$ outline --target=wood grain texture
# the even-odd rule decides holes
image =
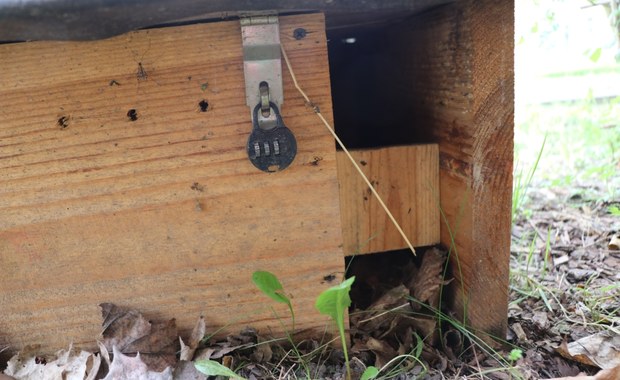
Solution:
[[[293,299],[299,328],[324,328],[326,320],[313,309],[315,296],[330,285],[322,279],[329,274],[342,275],[343,261],[334,142],[293,87],[288,71],[283,72],[285,99],[281,115],[298,139],[299,152],[292,166],[280,173],[263,173],[254,168],[246,157],[245,144],[251,129],[250,111],[245,102],[240,26],[234,21],[139,31],[97,42],[33,42],[0,46],[0,321],[0,346],[8,343],[13,351],[27,344],[41,344],[43,350],[54,351],[73,342],[75,346],[92,348],[100,330],[99,302],[111,302],[143,311],[150,318],[176,318],[182,333],[188,333],[199,314],[205,315],[209,332],[226,325],[224,332],[234,332],[248,324],[276,334],[288,325],[286,307],[275,306],[283,321],[276,320],[268,307],[273,304],[251,285],[252,271],[266,269],[278,275]],[[327,118],[332,120],[323,15],[281,17],[281,37],[299,81]],[[292,31],[301,26],[309,32],[304,40],[294,40]],[[200,112],[200,101],[208,102],[207,112]],[[138,118],[132,122],[130,110],[134,109]],[[315,156],[322,158],[318,165],[313,164]]]
[[[508,294],[513,148],[514,80],[513,59],[514,1],[462,0],[416,16],[407,23],[393,28],[389,41],[395,65],[389,72],[387,80],[393,90],[400,94],[410,108],[412,119],[432,135],[432,140],[439,144],[441,204],[446,217],[441,226],[441,241],[452,248],[453,271],[456,277],[462,277],[465,293],[455,281],[452,300],[454,310],[465,316],[473,327],[500,337],[505,335]],[[460,262],[460,274],[456,267],[456,259]]]
[[[440,239],[439,182],[438,148],[436,144],[392,147],[351,151],[352,155],[384,201],[414,247],[438,244]],[[343,151],[339,151],[336,155],[340,188],[340,203],[344,245],[345,255],[372,253],[407,248],[406,243]]]

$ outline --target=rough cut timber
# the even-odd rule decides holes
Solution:
[[[428,144],[351,151],[352,155],[384,201],[412,244],[416,246],[426,246],[440,243],[440,235],[438,145]],[[346,255],[372,253],[407,248],[406,243],[343,151],[339,151],[336,155],[340,188],[340,203],[343,229],[344,251]]]
[[[432,141],[439,143],[441,204],[447,223],[442,220],[441,242],[451,248],[451,258],[454,275],[463,282],[463,293],[458,281],[454,281],[454,293],[450,300],[454,309],[475,328],[498,337],[504,337],[507,322],[510,240],[514,110],[514,1],[462,0],[416,16],[407,23],[394,27],[389,38],[394,65],[389,71],[390,79],[386,79],[387,85],[401,96],[418,128],[429,132]]]
[[[256,170],[246,157],[245,144],[251,129],[250,112],[245,99],[239,22],[232,21],[139,31],[97,42],[35,42],[0,45],[0,315],[0,346],[8,343],[13,351],[27,344],[41,344],[43,350],[54,351],[73,342],[75,346],[92,348],[100,329],[99,302],[111,302],[137,308],[153,318],[175,318],[182,331],[188,332],[199,315],[205,315],[210,333],[217,327],[226,326],[226,331],[235,331],[249,324],[276,333],[289,326],[286,307],[280,308],[253,288],[251,273],[260,269],[275,272],[293,297],[299,328],[324,327],[327,321],[314,310],[314,298],[331,284],[323,278],[334,273],[337,279],[343,274],[343,258],[334,142],[294,88],[287,71],[283,72],[285,101],[281,111],[286,124],[297,135],[299,152],[292,166],[282,172],[269,174]],[[330,121],[331,103],[323,15],[281,17],[281,38],[302,85]],[[295,41],[292,30],[302,27],[307,30],[307,38]],[[273,305],[284,320],[278,321],[269,309]]]

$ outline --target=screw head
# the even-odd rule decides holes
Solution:
[[[293,35],[296,40],[300,40],[306,37],[307,33],[307,31],[303,28],[298,28],[293,31]]]

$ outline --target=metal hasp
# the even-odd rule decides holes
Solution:
[[[285,126],[279,111],[283,101],[281,54],[278,15],[272,14],[242,16],[240,20],[241,25],[246,95],[246,102],[250,109],[252,120],[252,131],[248,139],[247,148],[248,157],[254,166],[263,171],[272,172],[283,170],[291,164],[296,154],[297,148],[296,139],[290,130]]]
[[[255,106],[261,102],[261,117],[258,121],[261,128],[265,124],[272,124],[276,121],[274,115],[269,112],[269,102],[274,103],[279,109],[283,103],[282,74],[279,26],[277,15],[251,15],[240,19],[241,26],[246,94],[246,102],[252,114]]]

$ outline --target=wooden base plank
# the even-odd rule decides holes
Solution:
[[[413,245],[420,246],[438,244],[440,237],[439,186],[439,172],[438,147],[435,143],[426,145],[390,147],[374,149],[356,150],[350,152],[390,210]],[[365,254],[407,248],[406,243],[369,189],[344,152],[340,151],[336,155],[340,188],[340,202],[343,231],[344,251],[346,255]]]
[[[317,124],[316,116],[293,87],[288,71],[283,73],[285,101],[281,111],[285,122],[297,137],[299,152],[292,166],[280,173],[263,173],[254,168],[245,155],[245,144],[251,130],[250,111],[245,102],[240,27],[235,21],[139,31],[97,42],[33,42],[0,46],[0,270],[0,346],[8,343],[13,351],[30,344],[40,344],[43,351],[54,351],[71,343],[78,347],[92,348],[100,330],[99,302],[111,302],[140,309],[149,317],[176,318],[182,333],[188,333],[199,314],[205,315],[209,332],[223,326],[231,333],[251,323],[266,333],[278,334],[289,324],[286,306],[274,305],[251,285],[251,273],[256,270],[268,270],[278,275],[293,298],[299,328],[324,328],[326,320],[313,309],[315,296],[331,285],[322,278],[330,274],[342,275],[343,261],[335,151],[332,137]],[[323,15],[281,16],[281,37],[300,83],[331,121],[332,117]],[[308,32],[305,39],[295,40],[292,30],[302,27]],[[274,306],[283,321],[277,320],[268,307]]]

